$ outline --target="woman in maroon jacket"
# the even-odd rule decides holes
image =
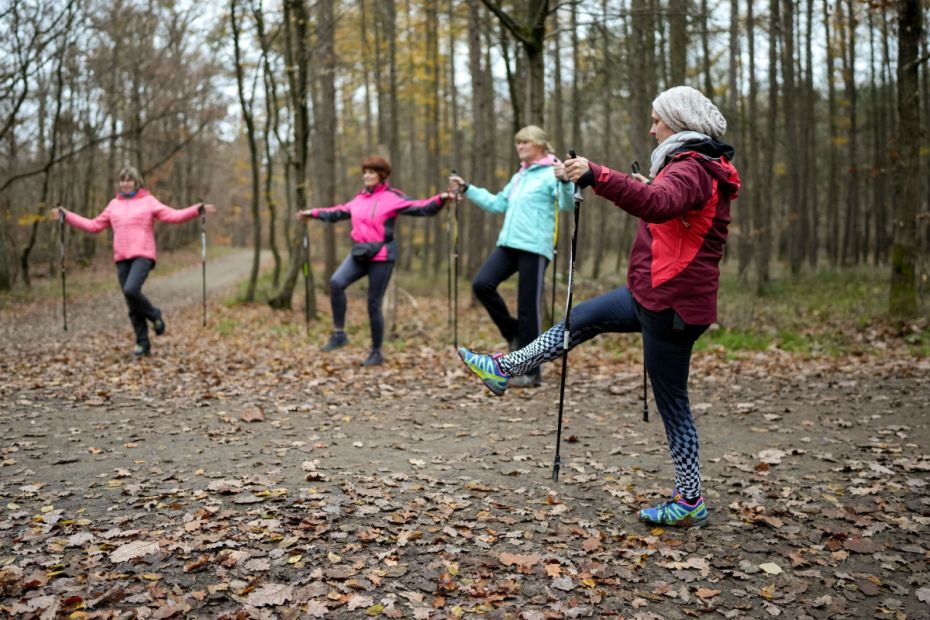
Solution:
[[[702,495],[697,431],[691,414],[687,386],[692,345],[716,318],[716,298],[719,285],[719,266],[727,236],[731,199],[735,199],[740,185],[739,175],[730,162],[734,149],[720,141],[727,123],[717,108],[697,90],[681,86],[662,92],[653,103],[651,135],[659,142],[652,155],[651,180],[618,172],[579,157],[564,162],[564,173],[579,186],[591,186],[595,192],[641,220],[630,257],[627,285],[572,308],[569,349],[604,332],[642,332],[645,366],[651,380],[656,403],[662,417],[676,474],[672,499],[639,511],[639,518],[648,523],[678,526],[702,525],[707,519],[707,509]],[[562,321],[524,348],[506,355],[483,355],[461,348],[458,354],[496,396],[504,394],[508,381],[564,354]]]

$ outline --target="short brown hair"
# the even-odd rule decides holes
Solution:
[[[143,186],[143,180],[141,175],[135,167],[131,166],[125,166],[119,171],[118,180],[132,180],[135,184],[136,191]]]
[[[369,156],[362,162],[361,166],[362,170],[372,170],[378,174],[382,182],[390,176],[391,172],[391,167],[389,162],[385,158],[378,156]]]

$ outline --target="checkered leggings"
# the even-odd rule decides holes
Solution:
[[[626,286],[580,304],[572,310],[569,350],[601,333],[642,332],[646,370],[652,384],[656,404],[662,418],[675,470],[675,485],[685,498],[698,498],[702,491],[699,457],[699,439],[690,408],[687,387],[692,345],[707,326],[684,325],[684,329],[674,329],[674,311],[652,312],[637,306]],[[560,321],[527,346],[497,359],[501,369],[511,376],[527,374],[545,362],[558,358],[563,352],[564,322]]]

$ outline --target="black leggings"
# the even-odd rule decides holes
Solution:
[[[142,292],[142,287],[150,271],[155,265],[155,261],[140,257],[116,262],[118,279],[128,307],[130,320],[134,330],[137,344],[148,347],[150,343],[148,335],[148,328],[147,321],[154,321],[160,317],[161,313]]]
[[[475,296],[484,305],[506,342],[511,343],[515,341],[519,347],[526,346],[540,334],[541,322],[539,308],[543,287],[545,271],[548,263],[546,258],[535,253],[503,247],[497,247],[488,258],[479,271],[472,284]],[[519,273],[518,286],[517,314],[516,318],[511,315],[505,302],[497,290],[500,283],[511,277],[514,273]]]
[[[373,349],[380,349],[383,343],[384,323],[381,307],[383,298],[391,277],[394,261],[358,261],[350,253],[334,273],[330,281],[331,291],[331,300],[334,328],[338,330],[344,329],[347,306],[345,291],[347,287],[367,274],[369,280],[367,301]]]

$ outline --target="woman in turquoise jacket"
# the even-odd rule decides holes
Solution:
[[[553,243],[557,210],[573,211],[572,185],[565,176],[564,167],[554,156],[545,131],[537,126],[530,125],[520,130],[515,136],[516,151],[521,163],[520,167],[500,193],[494,194],[483,188],[468,184],[458,175],[449,176],[453,189],[463,190],[466,197],[481,208],[491,212],[505,214],[503,225],[495,249],[478,272],[472,284],[474,294],[485,307],[511,349],[519,349],[533,341],[541,331],[539,311],[546,267],[553,257]],[[517,317],[513,316],[497,290],[499,285],[518,272]],[[511,381],[511,385],[535,386],[540,384],[539,367],[530,374]]]

